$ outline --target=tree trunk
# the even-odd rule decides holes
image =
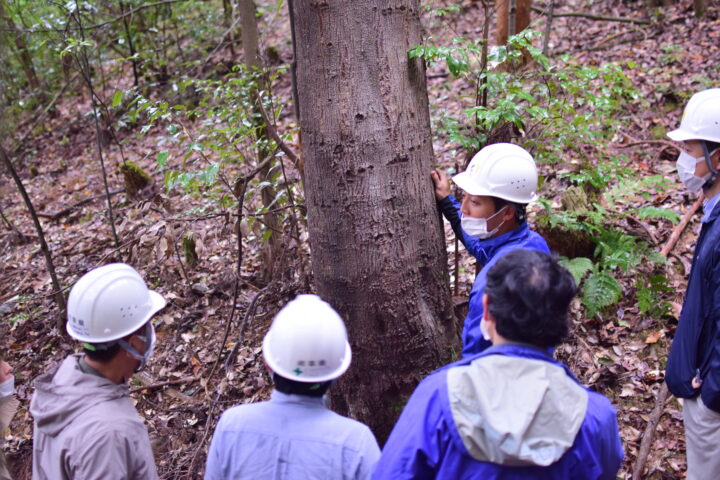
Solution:
[[[495,37],[496,45],[505,45],[509,35],[517,34],[527,28],[530,23],[530,19],[532,0],[517,0],[514,2],[510,0],[497,0],[495,4],[496,16],[496,24]],[[515,3],[515,9],[511,9],[511,3]],[[511,20],[514,15],[514,22]]]
[[[259,53],[259,37],[257,27],[256,7],[253,0],[238,0],[238,8],[241,19],[241,34],[245,64],[250,70],[262,68],[262,62]],[[263,259],[264,277],[267,282],[271,279],[274,265],[279,257],[282,249],[281,234],[282,228],[280,224],[279,217],[276,213],[268,213],[263,216],[263,223],[271,232],[268,242],[263,248]],[[258,145],[266,145],[268,141],[268,134],[258,107],[256,107],[254,116],[258,124]],[[269,207],[276,198],[277,192],[273,187],[268,185],[261,189],[261,199],[265,207]],[[270,174],[273,164],[271,163],[259,172],[259,178],[263,181],[270,181]],[[258,163],[262,163],[272,152],[261,146],[257,150]],[[254,102],[262,101],[256,91]],[[260,88],[264,90],[267,86],[261,81]]]
[[[235,34],[234,29],[231,29],[233,23],[233,9],[232,0],[223,0],[224,22],[224,26],[230,30],[228,34],[230,52],[233,59],[235,59],[236,55],[235,48]]]
[[[706,0],[694,0],[694,8],[695,16],[698,17],[702,17],[707,9],[707,5]]]
[[[353,350],[353,365],[334,388],[332,408],[368,424],[383,443],[410,393],[422,377],[452,359],[454,348],[459,348],[450,299],[444,235],[429,176],[433,163],[433,156],[424,65],[420,59],[408,60],[409,47],[422,43],[419,0],[396,0],[390,6],[383,0],[293,0],[289,5],[293,10],[302,147],[305,157],[305,191],[314,274],[318,293],[338,310],[346,321]]]
[[[60,311],[56,317],[56,327],[61,335],[66,334],[65,329],[64,314],[66,307],[65,297],[56,273],[50,249],[45,239],[44,232],[31,200],[9,156],[0,144],[0,159],[5,165],[9,174],[13,179],[24,201],[33,221],[39,240],[41,250],[45,258],[46,263],[46,267],[50,276],[54,296],[58,307]]]
[[[19,31],[16,27],[9,11],[5,11],[4,4],[5,0],[0,0],[0,18],[6,25],[10,36],[13,38],[16,49],[16,53],[17,59],[21,66],[25,74],[29,86],[34,94],[41,95],[41,83],[34,68],[31,55],[25,40],[23,32]]]

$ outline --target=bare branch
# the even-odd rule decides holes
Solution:
[[[585,18],[593,20],[602,21],[619,22],[641,24],[649,24],[651,20],[645,19],[626,18],[618,17],[612,17],[583,12],[567,12],[563,13],[553,12],[552,17],[574,17]],[[547,12],[541,8],[533,6],[532,10],[543,15],[547,15]]]

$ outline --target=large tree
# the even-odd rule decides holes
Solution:
[[[451,360],[458,341],[450,300],[444,235],[430,180],[433,156],[424,65],[420,59],[408,59],[409,48],[422,42],[418,0],[294,0],[289,4],[293,21],[296,61],[295,76],[305,168],[304,178],[314,275],[318,293],[336,307],[346,320],[355,357],[350,370],[340,381],[333,396],[333,408],[369,424],[383,442],[408,396],[422,376]]]

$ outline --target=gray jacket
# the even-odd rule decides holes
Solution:
[[[65,359],[59,367],[38,377],[35,382],[35,393],[31,402],[30,411],[34,418],[33,463],[33,480],[67,480],[71,479],[94,480],[152,480],[158,477],[146,427],[134,408],[127,385],[118,385],[103,377],[83,372],[78,364],[82,355],[71,355]]]
[[[0,397],[0,480],[11,480],[11,478],[7,463],[2,450],[4,447],[2,439],[18,407],[19,403],[13,395]]]

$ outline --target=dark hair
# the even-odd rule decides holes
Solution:
[[[713,153],[713,151],[718,149],[719,147],[720,149],[720,143],[710,141],[706,140],[703,140],[705,143],[708,150],[708,153]]]
[[[332,383],[331,381],[315,383],[309,383],[293,381],[273,372],[273,379],[276,389],[281,392],[287,394],[291,394],[302,395],[312,397],[322,397],[327,391]]]
[[[112,360],[117,355],[121,348],[120,343],[113,343],[109,344],[89,344],[83,347],[83,351],[87,357],[94,361],[102,363],[106,363]],[[88,346],[93,348],[92,351]]]
[[[118,353],[122,347],[117,340],[111,342],[94,344],[88,343],[83,343],[83,352],[92,360],[102,363],[106,363],[112,360]],[[127,342],[132,335],[141,335],[145,330],[147,322],[132,333],[123,338]]]
[[[507,340],[526,343],[545,348],[557,345],[568,335],[569,329],[567,319],[570,304],[576,292],[575,282],[571,274],[549,255],[537,251],[521,250],[514,250],[503,256],[488,272],[485,290],[489,301],[488,309],[496,324],[497,332]]]
[[[490,197],[494,203],[495,212],[497,212],[506,205],[509,205],[514,211],[515,218],[518,223],[522,223],[525,219],[526,215],[526,204],[515,203],[496,197]]]

